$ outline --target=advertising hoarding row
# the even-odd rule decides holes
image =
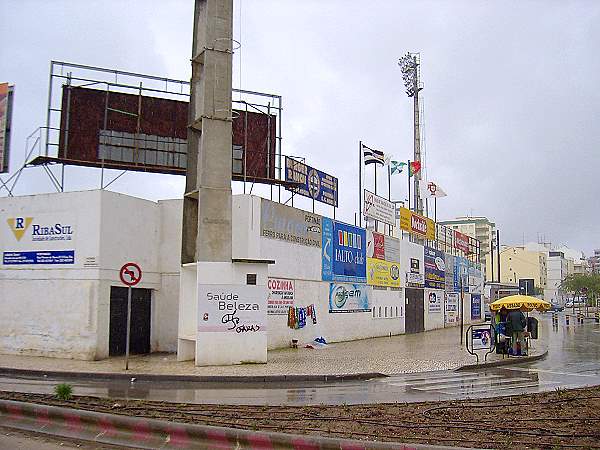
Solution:
[[[366,230],[355,226],[339,222],[323,217],[322,252],[322,279],[325,281],[341,281],[362,283],[366,283]]]
[[[292,158],[286,156],[285,161],[286,166],[285,171],[285,181],[296,183],[294,187],[286,186],[286,190],[290,191],[326,204],[338,207],[338,179],[333,176],[305,164]]]

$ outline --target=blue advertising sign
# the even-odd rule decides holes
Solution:
[[[293,187],[286,187],[286,190],[308,197],[320,202],[337,207],[338,205],[338,179],[335,177],[305,164],[292,158],[286,157],[285,164],[286,164],[285,177],[286,181],[296,183]]]
[[[465,257],[454,256],[454,277],[453,275],[454,282],[454,292],[460,292],[461,288],[461,282],[460,278],[462,275],[462,288],[464,292],[468,292],[468,261]]]
[[[350,225],[338,222],[334,222],[333,239],[333,276],[336,281],[344,281],[361,282],[366,283],[366,230]]]
[[[445,272],[446,268],[445,261],[444,252],[430,247],[424,247],[424,258],[425,280],[425,287],[435,289],[445,289]]]
[[[471,318],[472,320],[481,319],[481,295],[479,294],[472,294],[471,297]]]
[[[371,311],[368,295],[368,289],[366,285],[359,284],[339,283],[330,283],[329,296],[329,313],[336,313],[368,312]]]
[[[54,264],[74,264],[75,260],[74,254],[74,250],[62,250],[58,251],[15,251],[3,252],[3,265],[31,265]]]
[[[322,220],[322,279],[325,281],[333,281],[333,275],[333,221],[327,217],[323,217]]]

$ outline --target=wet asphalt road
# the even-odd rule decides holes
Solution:
[[[542,338],[548,343],[549,353],[546,359],[534,362],[474,371],[442,371],[414,374],[408,374],[362,381],[273,383],[242,383],[140,382],[89,380],[66,380],[73,386],[75,394],[116,398],[127,398],[204,404],[289,405],[392,403],[502,396],[545,391],[557,389],[600,385],[600,325],[589,319],[582,325],[571,322],[570,327],[565,326],[564,313],[560,313],[559,327],[552,326],[550,313],[542,316]],[[48,378],[0,378],[0,390],[24,392],[51,393],[54,386],[64,380]]]

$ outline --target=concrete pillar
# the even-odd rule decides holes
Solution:
[[[188,156],[183,218],[182,264],[201,261],[214,262],[231,262],[231,202],[232,114],[231,102],[232,80],[232,34],[233,0],[196,0],[193,38],[191,92],[189,115],[188,146]]]

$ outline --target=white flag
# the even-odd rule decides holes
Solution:
[[[422,181],[420,186],[421,196],[424,198],[440,197],[444,197],[448,195],[435,183],[433,182]]]

